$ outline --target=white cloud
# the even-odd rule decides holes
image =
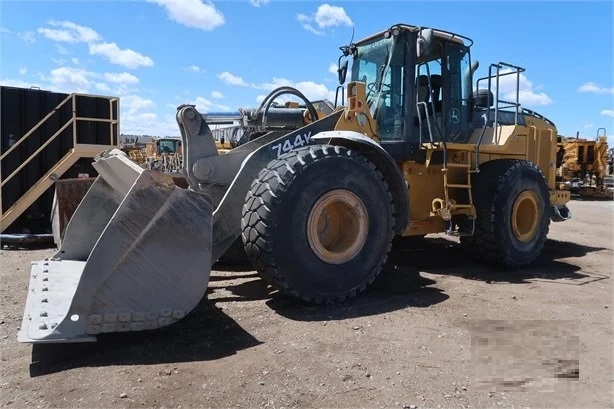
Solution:
[[[73,57],[72,59],[71,57],[71,62],[75,65],[79,65],[80,63],[79,59],[75,57]]]
[[[331,63],[329,66],[328,71],[330,73],[336,76],[338,75],[338,64]]]
[[[552,103],[551,99],[545,92],[537,92],[538,87],[534,87],[532,82],[528,80],[526,76],[520,73],[519,94],[519,101],[521,105],[532,106],[547,105]],[[499,80],[500,92],[498,98],[509,102],[516,102],[516,84],[517,78],[516,74],[511,74],[509,75],[501,76]],[[511,71],[509,70],[501,70],[499,73],[504,74]],[[496,86],[493,82],[493,94],[496,90]]]
[[[614,110],[610,109],[606,109],[601,111],[601,115],[612,117],[614,117]]]
[[[47,24],[53,27],[58,27],[56,28],[52,28],[42,27],[37,29],[38,33],[49,39],[54,41],[72,43],[83,42],[87,43],[101,40],[101,36],[94,30],[88,27],[84,26],[68,21],[52,21]]]
[[[122,106],[128,109],[128,111],[133,113],[140,110],[145,109],[152,109],[156,107],[153,101],[136,95],[127,95],[121,98],[121,104]]]
[[[193,72],[200,72],[201,70],[201,68],[195,65],[191,65],[191,66],[186,67],[186,70]]]
[[[224,98],[224,95],[218,91],[212,91],[211,93],[211,97],[213,98],[220,99]]]
[[[25,75],[27,73],[28,69],[28,68],[24,66],[19,68],[19,74],[21,75]]]
[[[97,90],[105,92],[111,91],[110,87],[107,84],[103,83],[96,83],[95,86],[96,90]]]
[[[302,14],[297,14],[297,19],[301,24],[304,29],[313,33],[314,34],[318,35],[322,35],[325,33],[322,31],[318,30],[312,26],[309,22],[311,21],[311,18],[306,15]]]
[[[593,82],[587,82],[580,86],[578,89],[579,92],[585,92],[599,94],[614,94],[614,87],[602,87],[599,85]]]
[[[19,38],[25,42],[29,43],[33,43],[36,41],[35,34],[35,33],[31,31],[23,32],[14,32],[9,29],[5,27],[0,27],[0,33],[12,35],[16,35]]]
[[[51,70],[50,76],[46,78],[51,85],[51,88],[56,91],[71,93],[75,92],[78,93],[87,93],[92,85],[91,79],[95,74],[82,68],[66,67],[61,67]]]
[[[334,101],[335,96],[335,92],[328,89],[326,85],[310,81],[293,82],[292,80],[281,78],[273,78],[272,82],[254,85],[254,87],[262,90],[271,91],[282,86],[290,86],[295,88],[305,95],[305,97],[311,101],[325,99],[332,101]],[[284,102],[290,100],[299,101],[301,100],[292,95],[287,94],[281,96],[276,100]],[[265,97],[265,95],[258,95],[256,101],[261,102]]]
[[[214,103],[200,96],[195,99],[193,103],[196,105],[196,109],[200,112],[208,112],[214,110],[228,111],[231,109],[228,106]]]
[[[204,31],[210,31],[225,24],[225,17],[212,3],[199,0],[148,0],[149,2],[157,4],[164,7],[170,19],[187,27],[200,29]]]
[[[160,128],[157,114],[153,112],[125,112],[122,108],[120,113],[121,119],[120,125],[122,134],[135,135],[144,135],[161,136],[162,129]]]
[[[135,84],[139,83],[139,79],[132,74],[125,72],[121,73],[105,73],[104,78],[109,82],[119,84]]]
[[[354,24],[343,8],[344,7],[332,6],[328,4],[323,4],[318,7],[315,17],[316,22],[320,28],[324,28],[342,25],[352,26]]]
[[[31,31],[27,31],[29,32],[18,33],[18,37],[24,41],[28,43],[34,43],[36,39],[35,37],[35,33]]]
[[[69,52],[67,48],[59,44],[55,44],[56,47],[59,54],[65,55],[69,54]]]
[[[110,63],[124,66],[128,68],[135,69],[141,66],[151,67],[155,64],[152,59],[137,52],[131,49],[120,49],[116,43],[112,43],[102,42],[104,43],[93,44],[89,44],[89,51],[90,55],[97,55],[105,57],[109,60]]]
[[[218,73],[218,78],[225,83],[230,85],[243,86],[247,86],[248,84],[240,77],[234,75],[228,72],[223,72],[219,74]]]
[[[594,125],[592,124],[585,124],[584,127],[585,129],[589,129],[594,127]]]
[[[30,82],[18,79],[10,79],[6,78],[8,79],[1,79],[0,82],[1,85],[10,87],[27,88],[34,87],[32,86],[43,87],[39,84]]]
[[[147,135],[178,135],[179,131],[172,111],[162,120],[156,113],[156,105],[153,100],[136,94],[138,90],[129,88],[125,83],[134,82],[130,73],[107,73],[103,74],[88,71],[80,67],[61,67],[53,70],[47,75],[40,75],[40,83],[35,83],[21,80],[7,79],[0,80],[2,85],[24,88],[35,86],[56,92],[67,92],[102,93],[106,95],[121,96],[120,115],[121,123],[121,132],[126,134]],[[102,78],[106,81],[113,80],[116,87],[111,87],[104,82],[99,82]],[[224,105],[216,109],[226,108]]]
[[[303,28],[317,35],[323,35],[325,29],[343,25],[348,26],[353,26],[353,22],[347,14],[343,7],[329,5],[325,3],[320,5],[314,14],[310,16],[301,13],[297,15],[297,19],[301,24]]]
[[[167,114],[164,118],[160,118],[156,113],[150,112],[138,112],[132,114],[129,116],[122,116],[121,129],[121,133],[129,135],[171,136],[179,136],[179,129],[174,114]]]
[[[273,79],[270,83],[255,84],[251,85],[255,88],[256,88],[269,91],[275,90],[273,89],[284,86],[294,86],[292,81],[288,79],[282,78],[273,78]]]
[[[151,100],[135,95],[126,95],[121,98],[120,112],[121,126],[121,132],[129,134],[150,134],[151,130],[155,128],[156,124],[155,124],[158,119],[156,114],[150,111],[155,110],[155,103]]]
[[[256,7],[259,7],[268,4],[270,0],[249,0],[252,5]]]
[[[122,49],[114,42],[102,42],[102,36],[90,27],[80,25],[70,21],[48,21],[49,27],[41,27],[37,29],[38,33],[51,40],[56,42],[55,46],[60,54],[69,54],[69,52],[61,43],[88,43],[89,55],[96,55],[104,57],[111,63],[124,66],[133,69],[143,66],[151,67],[155,64],[151,58],[131,49]],[[75,66],[80,64],[78,58],[72,58],[72,62]]]
[[[108,94],[122,97],[122,104],[124,96],[128,96],[138,91],[143,92],[133,87],[140,82],[137,77],[128,73],[100,73],[89,71],[82,67],[72,66],[60,66],[44,74],[38,73],[40,83],[36,84],[27,84],[23,81],[17,86],[24,87],[29,87],[33,85],[55,92],[72,93],[79,93],[104,92]],[[12,84],[18,82],[8,79],[7,82]]]

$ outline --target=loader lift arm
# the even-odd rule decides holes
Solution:
[[[191,189],[209,194],[212,198],[215,208],[213,215],[213,237],[212,262],[216,261],[241,234],[241,210],[252,181],[261,169],[283,151],[283,147],[300,139],[305,144],[313,143],[310,138],[317,133],[333,129],[341,112],[326,117],[320,120],[286,134],[279,131],[271,131],[232,150],[222,156],[217,153],[212,134],[207,123],[193,106],[181,106],[176,114],[184,144],[184,169]]]
[[[117,149],[103,152],[94,163],[99,176],[80,204],[68,225],[62,246],[52,258],[33,264],[25,311],[18,337],[19,342],[94,342],[98,333],[149,330],[165,327],[182,318],[205,297],[212,265],[242,233],[246,197],[258,176],[271,163],[298,149],[317,146],[344,145],[364,154],[381,168],[394,192],[397,223],[392,223],[398,233],[405,228],[408,214],[405,182],[395,163],[383,149],[366,137],[355,132],[333,132],[345,110],[339,109],[315,121],[305,120],[307,109],[260,107],[270,120],[264,125],[255,124],[264,118],[256,110],[251,125],[263,134],[222,155],[218,152],[207,120],[191,105],[178,106],[176,117],[182,138],[183,168],[190,188],[183,189],[175,185],[170,175],[142,168],[131,161],[125,153]],[[176,245],[182,247],[173,251],[173,257],[160,257],[165,249]],[[273,91],[273,96],[289,91],[285,88]]]
[[[212,259],[215,263],[241,234],[241,211],[252,182],[256,176],[268,163],[289,151],[290,147],[305,146],[325,143],[357,149],[383,170],[385,176],[395,191],[394,195],[396,208],[405,210],[396,212],[397,220],[395,224],[397,234],[406,228],[408,221],[407,185],[393,159],[377,144],[363,135],[355,132],[332,132],[343,111],[339,110],[315,122],[286,134],[273,130],[230,151],[221,157],[218,153],[209,126],[201,114],[191,105],[181,105],[176,115],[183,141],[184,151],[184,170],[191,189],[205,193],[212,197],[215,208],[213,215],[213,240]],[[291,87],[283,87],[273,91],[270,95],[279,95]]]

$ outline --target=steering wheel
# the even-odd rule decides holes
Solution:
[[[381,84],[382,88],[382,92],[386,94],[391,92],[391,85],[389,84],[383,83]],[[367,90],[370,92],[377,92],[376,89],[376,82],[372,82],[372,83],[367,84]]]

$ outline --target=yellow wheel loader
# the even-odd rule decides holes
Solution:
[[[559,137],[557,164],[557,183],[571,192],[581,197],[589,197],[614,199],[614,195],[611,188],[612,180],[611,176],[612,171],[609,164],[606,128],[598,128],[596,139],[590,140],[579,137],[579,131],[576,137]]]
[[[500,268],[517,268],[533,262],[542,251],[550,222],[569,220],[569,192],[555,189],[556,127],[550,120],[519,105],[519,87],[509,95],[500,95],[498,84],[505,75],[517,84],[522,68],[502,62],[490,65],[486,76],[473,82],[478,63],[471,60],[469,37],[441,30],[400,23],[360,41],[341,47],[338,94],[345,105],[323,104],[317,109],[297,88],[281,87],[269,94],[258,108],[240,110],[243,141],[224,154],[219,154],[206,116],[191,105],[179,105],[176,116],[182,139],[183,169],[189,188],[180,188],[169,175],[136,166],[122,151],[110,150],[94,159],[99,175],[70,220],[60,250],[48,259],[33,263],[23,322],[17,339],[23,343],[94,341],[100,333],[155,329],[170,325],[188,314],[205,296],[212,265],[238,242],[259,276],[289,296],[319,304],[340,302],[361,293],[381,273],[394,239],[442,232],[459,237],[468,254]],[[283,94],[300,98],[300,105],[276,106],[273,102]],[[351,78],[344,88],[351,58]]]

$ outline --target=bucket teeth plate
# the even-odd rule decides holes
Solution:
[[[55,330],[68,313],[71,302],[74,297],[85,263],[78,261],[56,261],[46,260],[32,263],[28,292],[26,302],[26,313],[23,318],[18,337],[18,342],[46,341],[44,339],[55,332],[54,341],[69,341]],[[95,341],[95,336],[84,336],[72,340],[79,341]]]
[[[30,281],[22,325],[18,334],[18,342],[75,342],[94,341],[99,333],[149,330],[167,326],[182,318],[196,306],[206,293],[211,265],[212,216],[213,210],[210,198],[204,194],[180,188],[174,184],[170,175],[138,168],[120,151],[113,151],[102,156],[95,165],[100,174],[79,205],[68,225],[59,251],[51,259],[32,263]]]

